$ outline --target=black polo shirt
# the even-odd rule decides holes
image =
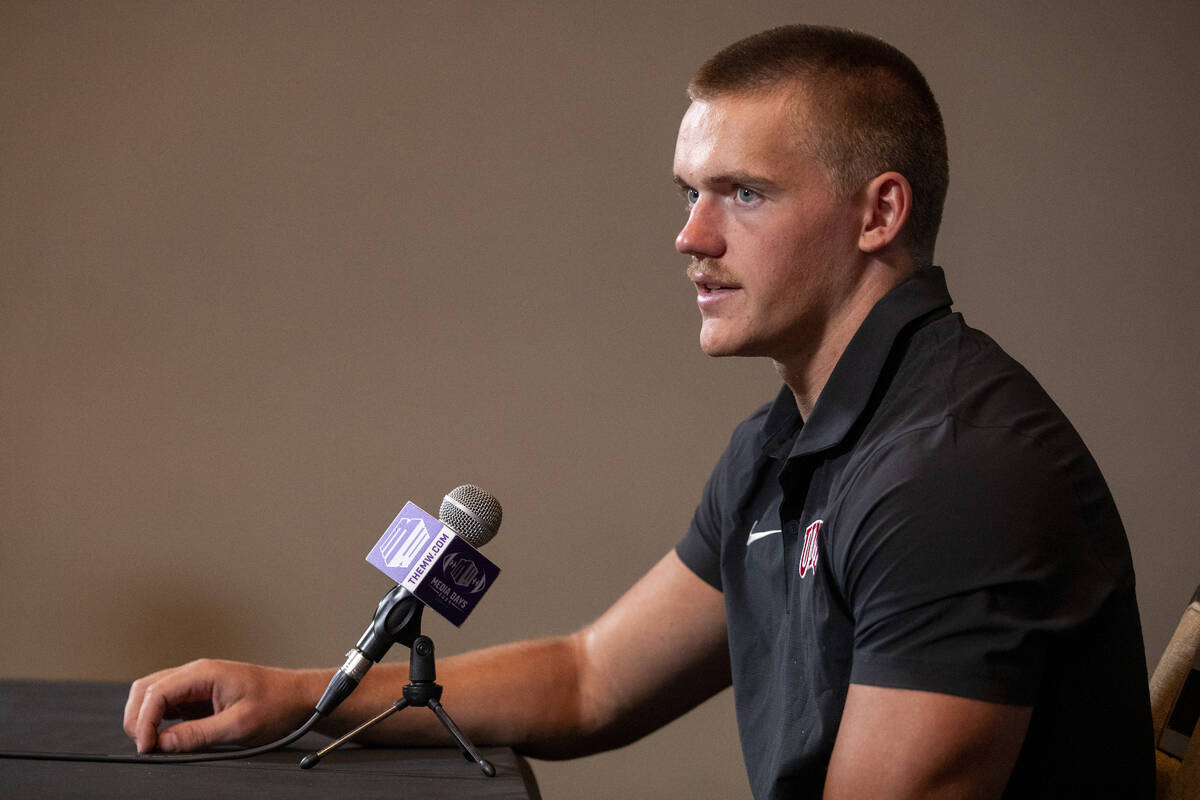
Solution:
[[[802,421],[788,388],[739,426],[711,476],[678,555],[695,573],[725,594],[736,707],[745,760],[756,799],[819,797],[850,682],[922,690],[1034,707],[1030,729],[1005,797],[1153,797],[1154,765],[1145,662],[1129,549],[1121,521],[1099,469],[1069,422],[1028,372],[954,312],[941,269],[930,267],[894,289],[873,308],[835,367],[807,422]]]

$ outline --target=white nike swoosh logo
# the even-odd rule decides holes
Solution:
[[[746,544],[748,545],[758,539],[771,535],[781,533],[781,529],[761,531],[754,531],[752,526],[752,529],[748,536]]]

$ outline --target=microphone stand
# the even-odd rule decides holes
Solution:
[[[391,707],[365,722],[320,750],[306,755],[300,762],[301,769],[309,769],[316,765],[325,755],[351,740],[359,734],[409,706],[430,708],[456,742],[464,758],[477,764],[485,776],[494,777],[496,773],[493,765],[482,757],[466,736],[457,726],[440,703],[443,687],[436,682],[434,643],[430,637],[423,635],[413,636],[420,627],[420,606],[404,627],[411,630],[402,631],[396,636],[397,642],[410,643],[410,660],[409,683],[403,687],[403,695],[393,703]]]

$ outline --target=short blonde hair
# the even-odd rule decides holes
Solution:
[[[902,238],[916,266],[931,264],[949,180],[947,145],[940,109],[925,79],[913,62],[898,49],[872,36],[845,29],[804,25],[794,25],[771,29],[739,41],[721,50],[698,69],[687,88],[692,100],[710,99],[725,94],[777,91],[796,86],[807,101],[806,131],[813,133],[806,145],[814,157],[827,168],[836,190],[848,197],[882,172],[895,171],[905,176],[913,188],[913,207]]]

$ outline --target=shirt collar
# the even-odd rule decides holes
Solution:
[[[918,271],[881,298],[870,311],[837,362],[807,421],[801,420],[792,391],[786,386],[781,388],[763,424],[763,451],[771,457],[797,456],[824,450],[841,442],[862,412],[881,374],[896,341],[907,325],[931,312],[943,309],[948,313],[951,300],[942,268],[930,267]],[[801,426],[799,435],[795,436],[796,426]]]

